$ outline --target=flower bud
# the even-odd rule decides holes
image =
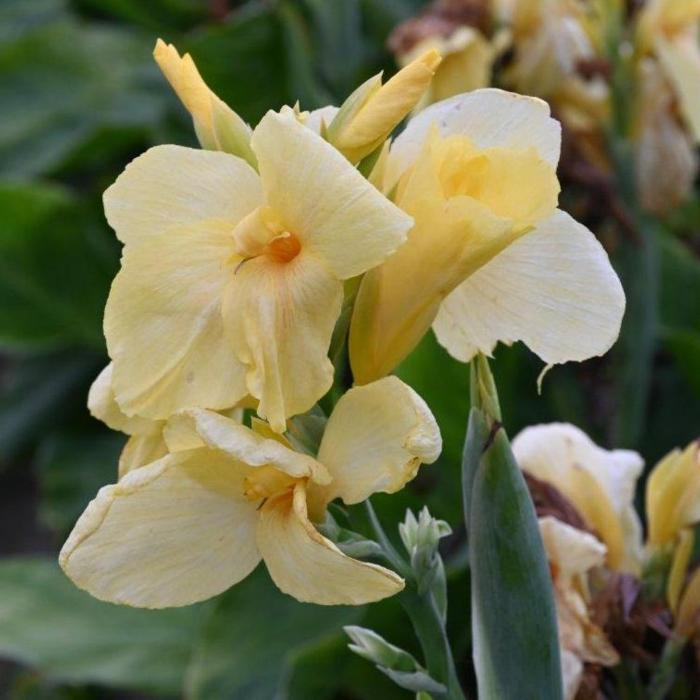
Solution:
[[[430,50],[404,67],[386,83],[382,85],[381,74],[372,77],[353,92],[341,107],[336,116],[328,127],[327,139],[352,162],[356,163],[380,146],[398,124],[416,105],[429,87],[434,74],[442,59],[436,50]]]

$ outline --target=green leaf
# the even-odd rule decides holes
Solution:
[[[467,526],[469,535],[472,599],[474,658],[480,697],[504,700],[559,700],[563,697],[556,618],[551,579],[534,508],[522,474],[514,458],[504,430],[500,428],[484,442],[484,428],[490,421],[477,409],[472,409],[469,437],[473,442],[465,447],[465,482],[471,481],[466,473],[474,470],[474,454],[482,453],[467,493],[469,497]]]
[[[160,611],[140,610],[103,603],[76,588],[64,575],[53,560],[13,558],[0,562],[0,655],[34,667],[56,679],[68,682],[90,682],[147,692],[180,695],[184,672],[189,659],[192,641],[200,627],[204,605]]]
[[[24,449],[39,442],[50,429],[86,414],[85,404],[89,385],[105,362],[103,356],[92,353],[71,351],[37,356],[27,356],[10,363],[0,397],[0,462],[15,456]]]
[[[74,430],[70,433],[58,433],[50,435],[41,445],[36,462],[40,491],[39,517],[49,527],[60,533],[66,533],[74,524],[88,503],[102,486],[116,481],[118,458],[125,442],[125,436],[119,433],[102,430],[92,433]]]
[[[689,247],[671,235],[661,234],[659,238],[661,275],[660,306],[659,314],[661,323],[664,329],[685,329],[700,332],[700,260]]]
[[[0,235],[0,344],[16,346],[34,346],[51,347],[76,344],[99,349],[104,347],[102,332],[102,312],[117,260],[117,252],[101,230],[94,230],[81,206],[68,192],[55,186],[0,183],[0,209],[3,213],[3,226]]]
[[[342,627],[357,621],[362,612],[359,608],[317,606],[301,603],[281,593],[273,584],[261,566],[254,574],[222,595],[204,628],[188,673],[188,694],[195,700],[228,700],[232,698],[245,698],[249,700],[267,700],[274,697],[284,697],[296,659],[309,647],[342,634]]]

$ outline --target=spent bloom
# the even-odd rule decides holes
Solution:
[[[389,373],[408,355],[432,325],[439,342],[458,360],[467,361],[478,352],[490,354],[498,341],[511,343],[521,339],[549,365],[603,354],[617,338],[624,309],[624,292],[605,252],[592,233],[556,207],[559,190],[556,169],[560,147],[560,127],[542,100],[485,88],[436,103],[412,119],[377,165],[380,174],[371,176],[415,222],[406,242],[391,257],[363,277],[356,301],[350,332],[350,357],[355,380],[364,383]]]
[[[327,504],[337,497],[347,504],[359,503],[375,492],[394,493],[415,476],[421,463],[432,463],[440,454],[441,440],[436,422],[425,403],[412,389],[393,376],[369,385],[352,389],[341,398],[330,416],[316,457],[294,450],[286,439],[258,420],[252,429],[216,412],[196,408],[173,416],[162,431],[169,451],[163,458],[128,472],[117,484],[103,487],[82,515],[61,551],[60,562],[67,575],[80,587],[103,600],[140,607],[157,608],[186,605],[216,595],[251,574],[262,558],[278,588],[300,600],[322,604],[362,604],[392,595],[404,588],[402,579],[390,570],[346,556],[313,525],[323,521]]]
[[[642,471],[643,461],[637,453],[629,450],[606,450],[598,446],[582,431],[573,425],[562,423],[555,423],[527,427],[514,438],[512,445],[517,462],[524,471],[556,488],[573,504],[588,525],[607,547],[607,564],[610,568],[635,573],[639,568],[641,557],[641,525],[634,507],[635,484]]]
[[[291,107],[268,113],[255,129],[249,142],[258,170],[241,158],[224,152],[191,149],[171,145],[152,148],[132,162],[103,196],[107,218],[124,245],[121,270],[114,281],[106,307],[104,329],[113,366],[112,388],[123,413],[161,421],[177,411],[197,407],[217,410],[232,407],[248,394],[259,402],[258,411],[278,433],[284,430],[286,417],[308,410],[330,387],[334,370],[326,354],[343,299],[343,280],[358,275],[381,262],[403,242],[412,220],[376,190],[337,150],[311,129],[302,125]]]

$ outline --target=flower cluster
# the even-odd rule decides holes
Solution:
[[[426,50],[385,83],[379,75],[360,86],[342,105],[309,112],[287,106],[267,113],[253,129],[208,89],[190,57],[159,41],[154,52],[157,62],[192,117],[202,150],[163,144],[133,160],[104,195],[105,215],[123,245],[121,268],[111,288],[103,324],[111,362],[94,383],[88,402],[93,415],[130,436],[121,458],[118,483],[102,488],[79,520],[60,554],[61,566],[76,584],[103,600],[152,608],[184,605],[213,596],[246,577],[263,560],[278,588],[298,599],[323,604],[362,604],[401,591],[403,579],[385,567],[351,558],[319,531],[331,500],[355,505],[377,492],[395,493],[441,453],[441,433],[425,402],[391,373],[431,327],[447,350],[459,361],[521,339],[549,365],[603,354],[618,336],[625,295],[604,251],[591,232],[557,208],[560,129],[544,102],[490,88],[456,96],[423,110],[391,141],[391,133],[425,96],[441,60],[436,50]],[[332,340],[343,346],[346,334],[355,388],[335,384],[339,397],[326,419],[317,404],[332,388],[337,369],[328,357]],[[306,414],[316,417],[322,429],[318,441],[298,441],[292,428]]]

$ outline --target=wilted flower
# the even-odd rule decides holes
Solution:
[[[230,154],[169,146],[154,147],[133,161],[104,195],[106,216],[125,246],[121,270],[114,281],[106,307],[104,328],[113,368],[112,388],[123,413],[162,420],[179,410],[196,407],[224,410],[249,394],[259,401],[258,411],[278,433],[284,430],[286,417],[308,410],[330,387],[334,370],[326,354],[343,299],[343,279],[358,275],[381,262],[403,242],[412,220],[384,197],[325,140],[301,124],[294,110],[285,107],[280,113],[269,112],[255,129],[250,143],[260,173],[243,160]]]
[[[364,383],[391,372],[414,348],[432,324],[439,341],[456,358],[466,362],[478,352],[490,354],[499,340],[508,343],[522,340],[549,364],[585,359],[605,352],[617,338],[624,307],[624,291],[603,249],[590,231],[556,208],[559,186],[555,172],[560,148],[560,128],[543,101],[486,88],[434,104],[415,117],[393,143],[382,165],[381,187],[416,221],[407,241],[388,261],[364,275],[357,297],[350,332],[350,357],[355,380]]]
[[[596,537],[548,516],[539,520],[540,529],[551,570],[558,621],[560,648],[565,697],[569,700],[573,700],[578,692],[586,662],[608,666],[619,664],[619,655],[600,628],[590,619],[589,610],[590,597],[588,575],[591,570],[604,564],[606,548]]]
[[[390,596],[402,589],[403,579],[383,567],[353,559],[320,534],[313,523],[322,521],[327,504],[337,496],[347,504],[359,503],[375,492],[396,492],[414,477],[421,463],[432,463],[440,453],[441,441],[437,423],[424,402],[412,389],[393,376],[367,386],[352,389],[340,399],[327,423],[317,458],[293,450],[284,437],[274,434],[265,423],[254,422],[252,430],[224,416],[201,408],[181,413],[171,418],[164,432],[169,454],[153,463],[130,471],[117,484],[104,487],[83,513],[60,553],[60,564],[75,584],[101,599],[134,606],[158,608],[185,605],[211,597],[248,576],[262,558],[278,588],[300,600],[324,604],[360,604]]]
[[[554,486],[575,506],[587,524],[607,547],[607,565],[613,569],[632,572],[638,571],[641,558],[641,525],[634,507],[635,486],[644,462],[637,453],[629,450],[606,450],[595,445],[585,433],[571,424],[555,423],[529,427],[520,432],[512,442],[513,452],[520,467],[528,473]]]

